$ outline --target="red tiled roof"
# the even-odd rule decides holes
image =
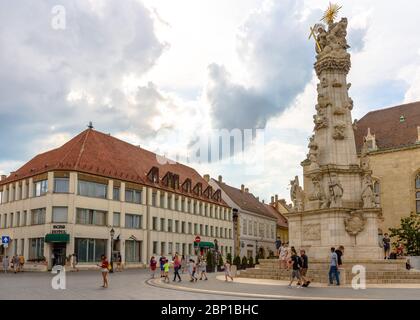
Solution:
[[[146,177],[152,167],[159,167],[159,182],[168,171],[179,175],[180,186],[187,178],[191,179],[193,188],[197,182],[202,183],[203,191],[209,186],[207,182],[200,175],[197,171],[192,168],[177,162],[165,163],[161,164],[155,153],[146,150],[123,141],[111,136],[92,129],[87,129],[60,147],[38,155],[14,172],[6,179],[1,181],[0,185],[27,178],[43,173],[54,170],[70,170],[130,182],[157,187],[157,188],[170,190],[178,193],[185,194],[191,197],[197,197],[195,194],[186,193],[181,190],[174,190],[165,186],[160,183],[153,183]],[[212,202],[217,202],[203,197],[199,197],[204,200]],[[223,201],[221,204],[226,205]]]
[[[278,211],[271,205],[267,204],[265,204],[265,208],[274,216],[277,217],[277,225],[281,227],[288,228],[288,220]]]
[[[385,149],[402,147],[412,145],[416,143],[418,137],[417,128],[420,124],[420,102],[416,102],[414,103],[406,104],[385,109],[378,110],[370,112],[358,121],[355,136],[357,149],[360,153],[363,143],[363,139],[367,134],[369,128],[370,128],[371,134],[375,136],[378,149]],[[405,120],[404,122],[400,122],[400,116],[404,116]]]
[[[218,180],[213,179],[217,184],[227,195],[227,196],[243,210],[249,211],[254,213],[260,215],[270,218],[278,218],[265,208],[265,205],[258,200],[253,194],[249,192],[241,191],[241,190],[228,185],[226,183],[217,181]]]

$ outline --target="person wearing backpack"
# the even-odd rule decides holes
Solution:
[[[300,270],[302,266],[301,260],[296,251],[295,248],[292,247],[291,252],[290,265],[291,263],[292,270],[290,282],[288,286],[288,288],[292,288],[292,284],[293,284],[295,277],[300,283],[301,279]],[[297,288],[301,288],[301,287],[298,283]]]

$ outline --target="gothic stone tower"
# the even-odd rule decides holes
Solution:
[[[361,161],[358,160],[355,142],[351,112],[353,108],[353,102],[347,93],[351,85],[346,81],[351,64],[346,38],[347,34],[347,18],[342,18],[340,22],[329,21],[327,29],[322,25],[316,25],[313,30],[316,35],[316,58],[315,69],[319,82],[317,86],[318,95],[314,120],[314,135],[310,138],[308,158],[302,162],[304,172],[304,190],[299,185],[298,178],[291,182],[291,196],[294,206],[294,212],[288,215],[290,243],[297,248],[306,248],[310,256],[321,259],[328,256],[330,247],[345,246],[346,258],[361,259],[380,259],[381,253],[378,243],[378,219],[381,215],[381,210],[375,203],[370,170],[368,160],[363,155]]]

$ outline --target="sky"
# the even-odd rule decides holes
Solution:
[[[42,1],[20,0],[0,2],[0,174],[9,174],[39,153],[58,147],[85,129],[90,120],[96,129],[157,153],[190,158],[187,162],[201,174],[222,175],[225,182],[237,187],[243,184],[254,194],[268,201],[274,193],[289,200],[289,181],[302,173],[300,162],[306,158],[308,140],[313,128],[312,117],[315,111],[317,81],[313,68],[315,56],[313,39],[308,40],[309,27],[317,23],[328,5],[325,0],[108,0],[48,0]],[[416,1],[342,0],[340,16],[349,18],[348,40],[352,57],[352,67],[347,80],[352,83],[350,95],[354,101],[353,117],[359,119],[369,111],[420,100],[420,40],[417,21],[420,11]],[[247,143],[240,162],[227,157],[222,161],[201,161],[193,156],[197,142],[214,135],[217,130],[236,130],[257,130],[264,138]],[[256,149],[261,156],[253,160]]]

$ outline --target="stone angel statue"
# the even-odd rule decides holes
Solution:
[[[290,181],[291,188],[290,193],[291,200],[293,204],[294,211],[301,212],[304,210],[304,192],[302,188],[299,184],[299,180],[298,176],[295,176],[295,179]]]

